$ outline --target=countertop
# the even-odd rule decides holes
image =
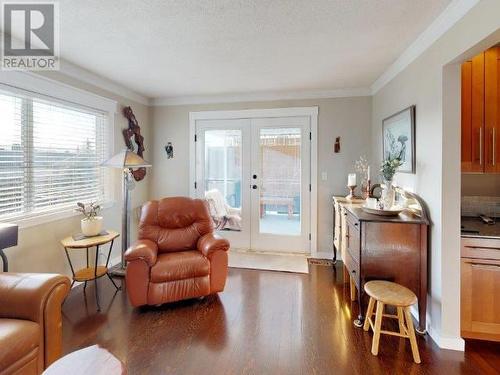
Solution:
[[[489,225],[484,223],[480,218],[476,217],[462,217],[461,220],[462,230],[461,237],[480,238],[496,238],[500,239],[500,218],[496,218],[495,224]],[[468,231],[466,233],[464,229]]]

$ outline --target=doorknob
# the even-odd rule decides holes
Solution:
[[[252,189],[257,189],[257,185],[252,185]]]
[[[257,179],[257,175],[255,173],[252,177],[253,179]]]

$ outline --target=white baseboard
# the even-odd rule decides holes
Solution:
[[[465,349],[465,340],[460,337],[450,337],[442,336],[434,330],[432,326],[428,326],[428,333],[435,343],[442,349],[461,351],[463,352]]]
[[[317,251],[319,252],[312,253],[310,257],[310,258],[319,259],[331,259],[333,258],[333,254],[332,252],[324,251]]]
[[[429,323],[429,317],[427,314],[427,321],[428,323],[426,328],[428,334],[435,343],[442,349],[454,350],[459,351],[465,351],[465,341],[460,337],[444,337],[437,333]],[[413,316],[419,322],[419,316],[418,312],[417,305],[415,305],[410,308],[410,310]]]

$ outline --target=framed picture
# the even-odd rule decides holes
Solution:
[[[383,159],[400,157],[403,164],[399,167],[398,172],[415,174],[415,106],[413,105],[383,120]]]

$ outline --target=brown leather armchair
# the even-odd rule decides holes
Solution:
[[[209,214],[206,201],[184,197],[174,197],[148,202],[142,207],[139,229],[138,240],[124,253],[127,262],[126,277],[126,284],[129,300],[133,306],[154,305],[204,296],[223,291],[227,276],[227,252],[230,242],[214,234],[212,219]]]
[[[0,375],[6,375],[17,374],[22,375],[41,374],[49,365],[60,357],[62,352],[62,329],[61,306],[70,289],[70,281],[66,276],[51,274],[34,274],[0,273]]]

